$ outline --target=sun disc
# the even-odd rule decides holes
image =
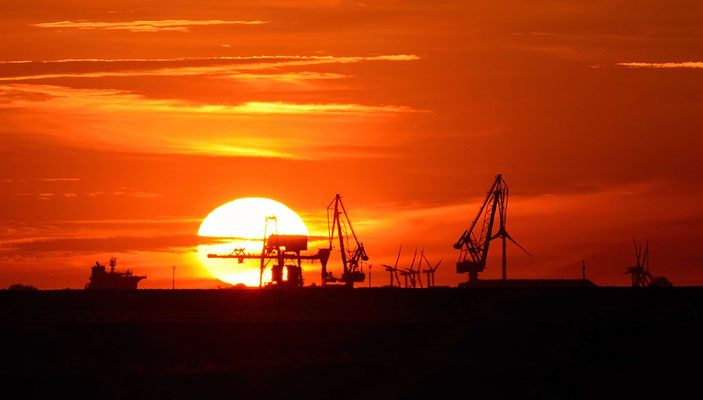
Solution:
[[[207,237],[222,238],[220,243],[198,246],[198,255],[203,265],[214,277],[231,284],[243,283],[248,286],[255,286],[259,284],[259,260],[247,260],[240,264],[237,259],[222,259],[208,258],[207,254],[230,254],[236,249],[243,248],[246,253],[261,253],[264,234],[269,235],[273,233],[295,235],[308,235],[307,229],[301,218],[292,210],[280,202],[265,198],[241,198],[225,204],[212,211],[202,222],[198,231],[199,236]],[[276,220],[266,224],[266,217],[276,216]]]

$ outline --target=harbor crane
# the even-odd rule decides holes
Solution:
[[[343,204],[340,194],[337,194],[327,208],[329,241],[329,250],[333,250],[334,239],[336,233],[338,239],[343,268],[343,272],[340,278],[334,277],[331,272],[327,272],[326,265],[324,263],[321,271],[322,277],[322,284],[324,287],[328,283],[339,282],[343,282],[345,286],[353,288],[355,282],[363,282],[365,278],[360,262],[369,260],[363,243],[359,241],[353,228],[347,212]]]
[[[496,178],[469,229],[465,231],[454,245],[454,248],[460,250],[460,256],[457,265],[457,273],[469,273],[469,283],[478,280],[478,273],[484,271],[490,243],[496,239],[502,239],[502,279],[507,280],[506,261],[506,243],[508,239],[526,253],[531,256],[529,252],[517,243],[509,234],[506,229],[508,197],[508,187],[500,174]],[[493,231],[497,217],[498,229],[494,235]],[[481,221],[480,226],[476,225]]]
[[[235,248],[231,254],[220,255],[216,254],[208,254],[207,258],[237,259],[240,264],[246,259],[255,259],[260,260],[260,279],[259,286],[263,287],[263,275],[270,262],[274,262],[271,266],[271,281],[268,286],[283,287],[303,287],[302,266],[302,260],[319,260],[324,270],[330,255],[330,249],[318,249],[317,254],[301,254],[302,251],[307,250],[308,239],[307,235],[290,235],[278,234],[277,227],[277,220],[275,216],[266,217],[262,250],[260,254],[246,253],[244,248]],[[273,224],[272,233],[269,234],[269,228]]]

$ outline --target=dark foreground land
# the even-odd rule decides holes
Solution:
[[[703,382],[703,288],[586,288],[490,288],[409,290],[387,289],[216,290],[105,292],[65,291],[21,292],[0,291],[0,326],[2,330],[0,376],[2,398],[47,397],[142,398],[280,397],[302,398],[542,398],[649,397],[672,398],[693,397]]]

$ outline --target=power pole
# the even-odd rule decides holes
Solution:
[[[585,280],[586,280],[586,269],[585,262],[586,261],[582,260],[582,279]]]
[[[172,290],[175,290],[175,271],[176,267],[174,266],[172,266]]]

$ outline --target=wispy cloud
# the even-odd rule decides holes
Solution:
[[[703,68],[703,62],[671,62],[659,63],[637,62],[629,62],[627,63],[616,63],[617,66],[621,66],[631,68],[642,68],[665,69],[674,69],[679,68],[694,69]]]
[[[268,74],[253,74],[241,73],[227,76],[237,80],[256,82],[262,81],[277,82],[281,82],[295,84],[310,80],[328,80],[349,78],[348,75],[333,73],[305,72],[290,72],[292,73]]]
[[[217,155],[225,156],[300,159],[379,157],[387,157],[386,146],[395,144],[403,139],[371,130],[359,134],[359,126],[372,121],[388,122],[397,116],[408,116],[427,112],[409,106],[371,100],[347,100],[337,95],[325,97],[313,92],[325,91],[326,85],[319,81],[341,80],[352,76],[337,72],[302,70],[309,65],[344,64],[368,62],[393,62],[419,60],[419,56],[408,54],[365,56],[265,56],[106,60],[102,59],[66,59],[38,62],[30,68],[7,65],[0,69],[0,94],[0,109],[11,109],[10,117],[5,123],[6,128],[50,136],[75,145],[114,150]],[[242,82],[248,86],[231,97],[190,96],[194,99],[158,97],[128,90],[85,88],[74,88],[31,81],[36,79],[122,77],[190,76],[234,80],[239,89]],[[359,135],[371,136],[378,147],[372,150],[347,147],[360,141]],[[290,96],[291,87],[296,93],[302,88],[309,94],[302,98]],[[338,91],[344,85],[336,84],[332,88]]]
[[[354,126],[369,121],[412,115],[427,112],[403,105],[342,103],[306,103],[249,101],[236,104],[203,103],[176,99],[154,99],[122,90],[80,89],[49,85],[10,84],[0,86],[0,109],[13,109],[12,117],[4,122],[8,129],[23,130],[31,121],[32,133],[42,133],[84,146],[165,153],[211,154],[223,156],[309,159],[365,156],[366,152],[321,152],[320,149],[359,143],[360,134]],[[364,135],[372,136],[379,147],[373,152],[377,156],[383,153],[383,146],[393,142],[370,131]],[[16,95],[26,90],[42,96]],[[317,116],[312,123],[297,116]],[[37,117],[49,120],[51,124],[40,122]],[[11,93],[10,98],[3,98],[4,93]],[[310,129],[311,124],[316,125],[315,129]],[[99,193],[85,193],[94,196]]]
[[[56,194],[51,192],[45,193],[34,193],[18,192],[12,194],[16,196],[27,197],[32,197],[36,198],[40,200],[49,200],[55,198]]]
[[[133,32],[147,32],[172,31],[187,32],[191,26],[222,25],[257,25],[269,23],[266,21],[261,21],[255,20],[251,21],[201,20],[141,20],[139,21],[109,22],[87,21],[62,21],[33,24],[31,25],[40,28],[65,29],[94,30],[127,30]]]
[[[80,178],[66,178],[60,177],[62,178],[37,178],[33,179],[36,181],[51,182],[73,182],[80,181]]]
[[[0,252],[3,256],[14,255],[24,255],[28,253],[45,252],[57,252],[90,253],[105,252],[118,253],[140,251],[173,251],[177,249],[189,249],[201,244],[212,244],[215,240],[195,235],[182,234],[180,235],[138,236],[79,237],[33,238],[26,238],[18,240],[0,242]]]
[[[218,76],[243,80],[264,79],[284,81],[295,81],[319,79],[338,79],[347,77],[342,74],[310,72],[294,72],[271,74],[251,74],[251,71],[264,70],[274,70],[286,67],[327,64],[344,64],[377,61],[412,61],[420,59],[418,55],[399,55],[359,56],[274,56],[228,57],[190,58],[162,59],[127,59],[115,60],[93,59],[70,59],[51,61],[36,61],[37,64],[49,65],[53,63],[72,63],[93,65],[108,64],[113,65],[110,71],[47,72],[28,75],[23,75],[21,71],[17,71],[0,78],[0,81],[18,81],[65,78],[93,78],[143,76],[199,76],[203,75]],[[19,63],[35,63],[32,61],[2,61],[0,64]],[[123,63],[125,68],[115,70],[114,64]],[[176,62],[184,65],[173,66]],[[211,65],[202,65],[204,62]]]
[[[44,182],[75,182],[80,181],[80,178],[34,178],[33,181]],[[28,181],[24,179],[0,179],[0,182],[5,183],[24,183]]]
[[[199,224],[203,221],[201,217],[160,217],[162,218],[146,219],[101,219],[79,220],[56,220],[51,222],[55,224],[64,224],[73,225],[77,224],[94,225],[129,225],[142,224],[155,225],[172,224],[195,223]]]
[[[340,104],[336,103],[316,104],[303,104],[279,102],[248,102],[235,106],[215,105],[195,106],[197,107],[188,106],[184,107],[177,105],[170,105],[166,107],[174,111],[234,114],[351,114],[409,113],[422,111],[405,106],[382,105]]]
[[[139,191],[134,191],[118,190],[120,191],[106,192],[89,192],[85,194],[91,197],[112,195],[110,196],[120,196],[138,198],[146,199],[153,198],[162,197],[164,194]],[[13,194],[17,196],[35,197],[41,200],[47,200],[56,199],[59,195],[55,193],[47,192],[49,193],[35,193],[19,192]],[[60,194],[65,198],[74,198],[80,196],[76,193],[70,192]]]
[[[177,100],[164,100],[150,99],[126,91],[112,90],[73,89],[59,86],[10,84],[0,87],[0,98],[5,94],[25,90],[46,95],[53,99],[48,101],[34,101],[21,97],[14,97],[5,102],[0,102],[0,108],[33,105],[63,108],[70,107],[85,107],[110,111],[121,110],[140,112],[148,111],[199,114],[219,114],[226,115],[249,114],[367,114],[392,113],[405,113],[422,112],[406,106],[383,105],[342,104],[338,103],[308,104],[277,102],[247,102],[236,105],[214,104],[203,104]]]
[[[364,61],[409,61],[418,60],[422,57],[416,55],[400,54],[395,55],[361,56],[334,56],[330,55],[324,56],[282,55],[231,56],[195,57],[159,58],[122,58],[116,59],[94,58],[72,58],[49,60],[6,60],[0,61],[0,64],[14,64],[37,63],[45,64],[58,63],[115,63],[138,62],[165,62],[188,61],[240,61],[263,60],[311,60],[330,61],[344,63]]]
[[[143,192],[137,191],[115,191],[111,193],[111,194],[115,196],[123,196],[139,198],[154,198],[161,197],[164,195],[160,193]]]

